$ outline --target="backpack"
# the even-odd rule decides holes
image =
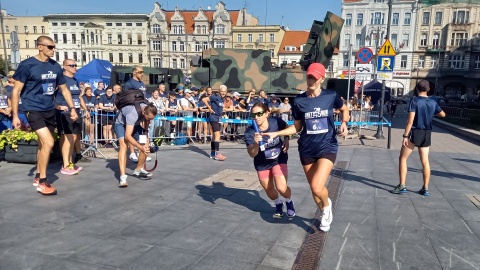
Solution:
[[[139,116],[137,121],[136,124],[139,124],[141,120],[142,112],[142,108],[141,110],[140,104],[144,103],[145,104],[149,104],[150,102],[146,99],[142,90],[135,90],[131,89],[133,90],[125,90],[116,95],[115,103],[116,109],[120,110],[126,106],[133,105],[135,106],[138,116]]]

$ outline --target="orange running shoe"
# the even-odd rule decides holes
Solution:
[[[57,194],[57,193],[56,189],[52,186],[51,185],[51,184],[46,181],[45,182],[39,183],[37,187],[37,192],[41,193],[43,195],[53,195]]]
[[[40,178],[38,177],[39,178],[34,178],[33,185],[33,186],[37,187],[39,184]]]
[[[214,158],[214,159],[219,161],[223,161],[227,158],[219,153],[217,153]]]

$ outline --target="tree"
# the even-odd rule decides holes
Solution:
[[[0,74],[3,74],[1,75],[6,76],[5,63],[3,57],[4,56],[0,56]],[[8,69],[9,71],[12,70],[11,65],[10,67],[10,63],[8,63]]]

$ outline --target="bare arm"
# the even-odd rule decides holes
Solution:
[[[405,137],[409,135],[414,121],[415,116],[415,112],[410,112],[408,116],[407,123],[405,129],[404,134],[403,136]]]
[[[208,109],[208,112],[213,112],[213,111],[209,103],[210,102],[210,98],[208,97],[204,97],[202,100],[202,101]]]
[[[12,92],[11,101],[12,113],[13,117],[17,117],[18,119],[18,109],[20,97],[21,90],[23,89],[24,85],[25,84],[19,81],[15,81],[15,83]]]
[[[442,117],[446,117],[446,113],[442,110],[441,112],[436,115],[437,116]]]
[[[257,143],[253,144],[252,144],[247,147],[247,151],[250,157],[253,158],[258,154],[259,150],[259,144]]]
[[[132,125],[128,125],[127,123],[125,133],[125,138],[127,141],[127,142],[146,154],[148,154],[148,145],[142,145],[135,140],[132,135],[134,130],[134,126]],[[148,142],[148,137],[147,140]]]

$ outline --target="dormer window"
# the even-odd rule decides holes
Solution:
[[[286,46],[285,49],[285,51],[296,51],[296,47],[294,46]]]
[[[217,24],[219,25],[216,25],[215,29],[215,33],[218,34],[225,34],[225,25],[221,24]]]
[[[183,26],[181,25],[174,25],[173,28],[173,33],[176,34],[183,34]]]
[[[159,24],[154,24],[153,27],[153,33],[161,33],[161,28]]]

